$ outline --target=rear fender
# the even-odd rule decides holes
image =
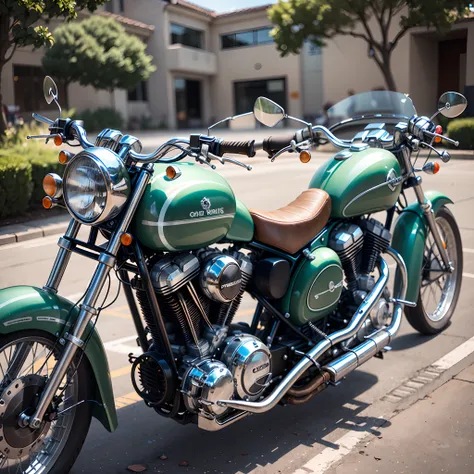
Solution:
[[[71,326],[78,316],[79,308],[63,297],[49,293],[41,289],[29,286],[18,286],[0,290],[0,334],[4,335],[14,332],[35,329],[44,331],[53,335],[62,334],[64,330]],[[93,331],[85,350],[85,354],[91,366],[94,376],[93,399],[99,403],[93,403],[93,416],[99,420],[109,432],[115,431],[117,424],[117,417],[112,386],[107,359],[104,347],[96,329],[90,324],[88,329]],[[88,331],[84,337],[87,337]]]
[[[406,300],[417,302],[421,281],[421,276],[425,243],[429,230],[428,224],[422,208],[418,202],[415,202],[405,208],[398,219],[396,223],[392,239],[392,247],[400,253],[406,263],[408,278],[408,285],[406,295]],[[435,215],[444,204],[453,204],[453,201],[442,193],[435,191],[426,191],[425,196],[431,203],[433,211]],[[401,281],[397,270],[395,281],[395,293],[396,295]]]

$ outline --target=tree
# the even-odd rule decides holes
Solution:
[[[54,40],[47,26],[37,25],[40,20],[48,21],[54,18],[62,18],[68,21],[76,18],[78,10],[86,8],[92,11],[98,6],[106,2],[108,0],[0,0],[0,78],[4,65],[9,62],[18,46],[31,46],[35,48],[52,45]],[[2,112],[0,122],[0,141],[4,135],[6,125]],[[2,90],[0,80],[0,105],[3,104]]]
[[[290,0],[286,1],[280,0],[269,11],[269,18],[276,26],[272,33],[278,49],[283,56],[300,51],[304,41],[308,39],[318,46],[324,46],[324,40],[340,35],[349,36],[366,41],[369,56],[375,61],[383,76],[388,90],[397,90],[391,66],[392,53],[401,39],[412,27],[433,27],[441,34],[447,31],[453,23],[469,14],[470,1],[462,0]],[[398,19],[398,24],[393,26],[394,19]],[[390,35],[391,27],[396,31]]]
[[[81,22],[68,24],[59,27],[54,31],[55,43],[46,53],[43,58],[43,67],[47,73],[63,81],[66,86],[72,82],[77,82],[84,86],[92,85],[95,89],[102,89],[111,91],[116,88],[129,89],[134,87],[140,82],[148,79],[152,72],[156,69],[152,63],[152,57],[146,54],[146,45],[136,36],[128,34],[122,25],[113,19],[95,15]],[[70,107],[66,98],[66,108]]]

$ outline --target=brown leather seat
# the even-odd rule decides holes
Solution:
[[[310,189],[305,191],[286,207],[273,211],[266,211],[250,210],[255,226],[255,240],[259,242],[282,250],[290,254],[294,254],[314,238],[324,227],[330,217],[331,209],[331,201],[329,195],[321,189]]]

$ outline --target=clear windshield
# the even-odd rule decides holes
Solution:
[[[412,117],[416,112],[414,105],[410,98],[401,93],[389,91],[370,91],[350,96],[331,107],[327,112],[330,124],[333,125],[349,118],[353,118],[365,116],[391,117],[395,115],[398,118],[404,117],[408,119]]]

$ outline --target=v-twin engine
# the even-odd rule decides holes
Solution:
[[[149,405],[159,408],[171,403],[170,388],[179,383],[185,406],[188,411],[212,418],[221,415],[226,411],[216,404],[217,400],[225,399],[258,400],[271,381],[271,354],[269,348],[258,338],[245,332],[249,327],[241,324],[233,325],[233,319],[240,305],[244,291],[253,271],[253,264],[249,257],[239,252],[205,249],[195,253],[184,253],[163,258],[152,266],[150,274],[172,347],[182,374],[182,381],[171,380],[165,366],[153,353],[153,345],[148,353],[141,356],[134,361],[133,380],[138,392]],[[138,299],[141,305],[155,347],[160,347],[160,334],[149,311],[147,297],[136,282]],[[157,372],[161,375],[158,379],[150,375]]]

